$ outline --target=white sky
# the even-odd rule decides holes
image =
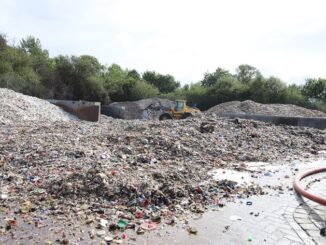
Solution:
[[[44,48],[49,50],[51,57],[59,54],[74,55],[90,54],[96,57],[103,63],[109,65],[115,62],[124,68],[135,69],[141,72],[151,69],[164,74],[169,73],[184,84],[201,80],[205,71],[213,72],[218,66],[233,71],[239,65],[245,63],[257,67],[265,76],[274,75],[289,83],[302,83],[306,77],[326,77],[326,1],[318,0],[176,0],[0,0],[0,32],[5,34],[16,44],[21,38],[32,35],[40,39]]]

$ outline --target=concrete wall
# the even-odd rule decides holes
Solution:
[[[127,119],[142,119],[143,115],[142,116],[143,111],[136,102],[119,102],[117,103],[113,103],[109,105],[103,106],[102,105],[101,112],[103,114],[114,118]]]
[[[218,114],[218,116],[232,118],[236,118],[249,119],[261,121],[268,122],[278,125],[290,125],[294,126],[311,127],[321,129],[325,129],[326,127],[326,118],[315,118],[301,117],[269,116],[265,115],[245,114],[239,114],[225,113],[221,113],[223,114]]]
[[[74,115],[83,120],[95,122],[98,122],[100,119],[101,106],[100,102],[77,101],[63,100],[47,100],[51,103],[56,105],[60,107],[66,111]]]

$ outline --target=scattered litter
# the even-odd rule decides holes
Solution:
[[[196,228],[192,227],[188,227],[187,230],[189,234],[193,234],[196,235],[198,231],[197,230]]]
[[[135,217],[138,219],[143,217],[143,212],[138,210],[135,212]]]
[[[230,220],[233,221],[241,221],[242,219],[242,217],[236,215],[232,215],[231,217],[230,215]]]
[[[224,233],[229,230],[230,226],[228,225],[226,226],[225,226],[223,231],[222,232]]]
[[[250,212],[250,215],[255,215],[253,216],[257,217],[261,214],[259,212],[255,213],[254,212]]]
[[[320,235],[324,237],[326,236],[326,227],[324,227],[320,229]]]
[[[96,235],[97,233],[97,236],[103,236],[107,233],[106,232],[105,230],[101,230],[97,231]]]
[[[144,231],[141,227],[138,227],[136,231],[137,234],[140,235],[141,235],[145,233],[145,229]]]
[[[144,221],[140,226],[141,229],[146,230],[155,230],[157,228],[157,224],[151,221]]]
[[[218,180],[228,180],[236,182],[240,184],[249,183],[251,180],[250,174],[247,172],[240,172],[235,170],[223,169],[216,169],[211,171],[207,174],[210,176],[212,176],[213,179]]]
[[[104,240],[107,242],[109,242],[113,241],[113,237],[107,236],[105,238],[104,236]]]
[[[108,223],[108,221],[104,219],[100,219],[100,222],[99,223],[101,227],[107,227]]]
[[[126,228],[127,224],[128,224],[125,220],[121,219],[120,219],[117,224],[118,227],[122,229]]]
[[[4,200],[8,199],[8,195],[4,193],[0,193],[0,200]]]

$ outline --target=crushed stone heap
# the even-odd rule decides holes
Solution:
[[[60,108],[52,104],[45,100],[40,99],[35,97],[24,95],[5,88],[0,88],[0,124],[7,124],[20,122],[25,121],[68,121],[77,118],[72,115],[64,111]]]
[[[326,117],[325,113],[320,111],[307,109],[299,106],[288,104],[264,104],[253,102],[255,101],[247,100],[242,102],[238,101],[233,101],[220,104],[213,107],[205,112],[209,114],[212,113],[219,114],[224,113],[247,114],[269,115],[276,116],[304,117]]]
[[[154,98],[147,98],[149,99],[144,99],[136,101],[116,102],[110,104],[106,106],[102,106],[102,111],[101,113],[107,116],[123,119],[145,119],[158,120],[160,115],[167,109],[173,107],[174,102],[166,99]]]

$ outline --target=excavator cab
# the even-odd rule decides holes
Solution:
[[[175,108],[174,106],[174,108],[176,112],[182,112],[184,110],[185,106],[185,101],[183,100],[176,100],[174,103]]]
[[[160,114],[159,120],[179,119],[184,119],[193,115],[200,112],[200,110],[199,109],[191,108],[187,107],[186,102],[185,100],[175,100],[174,103],[174,107],[166,111],[161,115]]]

